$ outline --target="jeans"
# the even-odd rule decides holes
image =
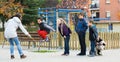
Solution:
[[[69,44],[70,36],[66,36],[66,38],[64,38],[64,51],[65,49],[64,54],[69,54]]]
[[[9,38],[8,40],[10,44],[10,51],[11,55],[14,55],[14,41],[16,45],[19,53],[21,56],[23,54],[22,50],[19,39],[17,38],[19,37],[15,37],[13,38]]]
[[[95,54],[95,41],[91,41],[90,40],[91,44],[90,47],[91,45],[90,55]]]

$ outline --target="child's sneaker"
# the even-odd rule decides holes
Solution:
[[[11,55],[11,59],[14,59],[15,58],[14,55]]]
[[[47,36],[45,40],[47,42],[49,42],[49,37]]]
[[[23,55],[20,56],[21,59],[25,59],[27,56],[23,54]]]
[[[94,57],[96,55],[93,53],[88,55],[90,57]]]

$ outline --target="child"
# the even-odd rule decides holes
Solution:
[[[64,53],[61,55],[65,56],[68,56],[69,54],[69,43],[71,31],[69,27],[67,25],[64,19],[60,18],[57,20],[58,28],[58,29],[61,35],[64,39]]]
[[[88,23],[89,29],[89,34],[90,46],[91,48],[89,54],[90,57],[94,57],[96,54],[95,50],[96,46],[95,48],[96,42],[96,41],[98,38],[98,34],[96,26],[94,25],[92,20],[91,19]]]
[[[43,22],[42,23],[42,18],[38,18],[37,21],[39,25],[39,28],[38,33],[43,40],[48,41],[49,41],[49,37],[48,39],[47,34],[49,34],[50,32],[50,30],[55,31],[53,28]]]
[[[17,35],[17,29],[20,28],[21,29],[24,34],[25,32],[25,36],[26,35],[31,38],[33,38],[31,36],[23,26],[21,22],[21,15],[20,14],[16,14],[16,15],[10,18],[5,25],[5,29],[4,34],[5,38],[9,41],[10,45],[10,47],[11,59],[14,59],[15,58],[14,53],[14,42],[16,45],[21,59],[23,59],[27,57],[26,54],[25,56],[22,49],[21,46],[19,39]]]
[[[101,52],[104,48],[106,44],[100,37],[99,40],[96,41],[96,49],[97,55],[102,55],[102,52]]]

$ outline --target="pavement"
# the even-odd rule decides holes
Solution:
[[[101,53],[103,53],[103,56],[88,57],[88,55],[87,57],[88,53],[88,49],[87,51],[87,54],[86,56],[76,56],[77,52],[78,53],[80,52],[77,50],[70,50],[70,55],[68,56],[61,56],[61,54],[62,54],[64,50],[58,49],[52,49],[53,52],[53,50],[57,52],[38,53],[32,51],[36,50],[38,49],[32,48],[28,50],[26,46],[26,49],[24,46],[23,48],[24,54],[27,55],[27,58],[23,59],[20,59],[18,52],[15,46],[15,59],[10,59],[9,46],[4,46],[4,47],[3,49],[0,45],[0,62],[120,62],[120,49],[117,49],[105,50]]]

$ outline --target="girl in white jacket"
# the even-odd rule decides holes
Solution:
[[[5,25],[5,29],[4,34],[5,38],[9,41],[10,45],[10,47],[11,59],[12,59],[16,58],[14,56],[14,41],[16,45],[19,53],[20,55],[20,57],[21,59],[26,58],[26,55],[24,55],[21,47],[20,42],[17,35],[17,32],[16,32],[18,28],[19,27],[22,31],[23,33],[24,31],[25,35],[29,36],[31,39],[31,36],[23,26],[20,19],[21,16],[18,14],[15,15],[15,16],[8,20],[6,24]]]

